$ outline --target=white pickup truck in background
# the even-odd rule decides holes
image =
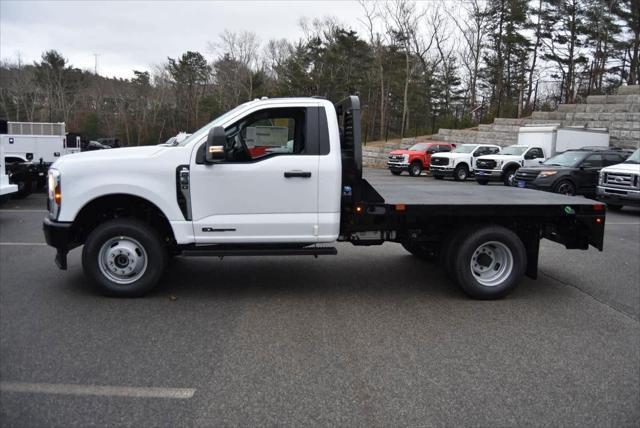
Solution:
[[[434,154],[431,158],[431,162],[429,170],[434,178],[438,179],[442,179],[446,177],[452,177],[457,181],[464,181],[475,172],[476,162],[480,156],[498,154],[502,151],[499,145],[476,144],[463,144],[458,146],[450,152]]]
[[[498,154],[493,155],[481,156],[476,160],[475,176],[476,182],[482,185],[486,184],[490,181],[502,181],[507,186],[512,186],[513,184],[516,172],[521,166],[534,166],[547,159],[549,151],[541,147],[534,147],[517,145],[513,145],[505,148]]]
[[[606,202],[608,208],[615,210],[619,210],[626,206],[640,206],[640,149],[638,149],[628,158],[622,163],[606,167],[600,170],[597,191],[597,199]]]

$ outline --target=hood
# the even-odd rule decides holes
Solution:
[[[406,149],[399,149],[397,150],[392,151],[388,154],[392,155],[396,155],[413,154],[421,154],[425,153],[423,151],[419,151]]]
[[[472,155],[469,153],[461,153],[447,152],[445,153],[441,153],[435,154],[431,157],[445,158],[450,159],[464,158],[468,158]]]
[[[534,171],[539,172],[545,170],[554,170],[558,171],[563,170],[571,170],[576,169],[578,168],[562,166],[542,165],[538,166],[526,167],[522,167],[518,170],[521,171]]]
[[[621,163],[619,164],[613,165],[603,168],[603,172],[618,172],[631,173],[640,174],[640,164],[628,163]]]
[[[77,153],[66,155],[57,160],[51,167],[56,168],[69,164],[96,162],[102,163],[115,162],[153,157],[173,148],[156,146],[140,146],[138,147],[131,147],[102,150],[96,150]]]
[[[478,157],[478,160],[483,159],[501,161],[508,161],[512,160],[515,161],[519,161],[521,158],[521,156],[515,155],[509,155],[496,154],[492,155],[485,155]]]

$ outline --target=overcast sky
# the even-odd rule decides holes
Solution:
[[[188,50],[196,50],[212,58],[207,52],[207,43],[215,40],[224,29],[235,31],[247,30],[255,32],[263,42],[273,38],[295,39],[302,34],[299,24],[300,17],[317,18],[330,15],[355,29],[359,27],[357,20],[362,14],[360,5],[354,1],[153,1],[122,2],[118,1],[24,1],[0,0],[0,58],[14,60],[19,54],[23,62],[32,62],[39,59],[43,51],[53,49],[60,51],[75,67],[94,70],[94,53],[98,54],[98,73],[107,76],[131,77],[133,69],[148,70],[152,64],[158,64],[170,57],[176,57]]]

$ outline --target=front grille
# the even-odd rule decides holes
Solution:
[[[539,174],[539,171],[524,171],[518,170],[516,173],[515,180],[520,181],[530,182],[535,180]]]
[[[403,155],[389,155],[389,161],[396,162],[400,162],[404,160],[404,159]]]
[[[485,159],[481,159],[477,160],[476,164],[479,169],[495,169],[497,164],[495,160]]]
[[[444,166],[448,165],[449,164],[449,160],[448,158],[436,157],[432,157],[431,160],[431,165]]]
[[[612,172],[605,172],[603,176],[603,184],[613,187],[622,188],[632,188],[638,186],[638,175]]]

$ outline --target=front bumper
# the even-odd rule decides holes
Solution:
[[[53,221],[49,217],[45,217],[43,221],[43,230],[46,243],[51,246],[57,249],[57,253],[55,258],[55,262],[58,267],[63,270],[67,270],[67,258],[66,258],[68,251],[74,247],[71,230],[72,223],[66,223]]]
[[[502,170],[495,170],[475,169],[474,174],[476,179],[494,181],[498,181],[502,180]]]
[[[399,162],[389,161],[388,160],[387,165],[390,170],[403,171],[408,171],[409,167],[409,163]]]
[[[453,176],[454,172],[454,168],[452,167],[446,166],[442,166],[430,165],[429,170],[430,171],[432,175],[449,177]]]
[[[640,191],[605,187],[601,186],[598,186],[597,191],[597,199],[606,202],[619,205],[640,206]]]

